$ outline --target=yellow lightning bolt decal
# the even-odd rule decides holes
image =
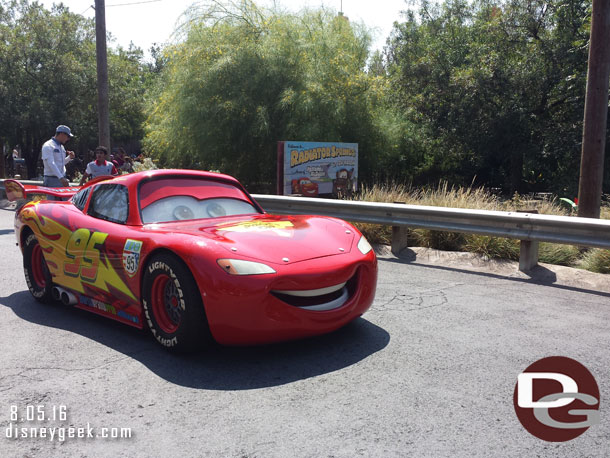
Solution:
[[[107,255],[101,256],[100,250],[103,246],[108,234],[99,232],[93,232],[84,228],[79,228],[73,232],[61,224],[48,217],[38,214],[35,210],[37,203],[32,203],[23,208],[20,215],[24,221],[29,221],[43,251],[46,262],[56,284],[81,293],[85,293],[84,284],[85,283],[111,294],[109,287],[112,287],[134,300],[137,300],[129,288],[122,280],[110,263]]]

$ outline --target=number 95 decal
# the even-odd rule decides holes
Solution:
[[[80,277],[83,281],[95,282],[97,275],[100,258],[100,249],[109,234],[98,232],[91,233],[88,229],[80,228],[74,232],[68,241],[65,250],[66,256],[68,260],[64,263],[64,273],[69,276],[74,277]]]

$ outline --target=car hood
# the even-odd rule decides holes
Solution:
[[[218,218],[211,220],[190,221],[186,223],[171,223],[155,224],[154,230],[168,231],[203,237],[214,242],[226,250],[228,257],[246,257],[270,263],[287,264],[327,256],[349,253],[355,236],[354,229],[347,223],[336,219],[319,216],[312,216],[247,215],[247,216]]]

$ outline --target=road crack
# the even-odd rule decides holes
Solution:
[[[424,309],[440,307],[449,305],[449,301],[445,292],[441,290],[437,290],[433,294],[425,293],[417,295],[397,294],[382,303],[373,305],[372,309],[378,311],[415,311]]]
[[[42,381],[47,378],[37,377],[39,371],[61,371],[69,373],[74,372],[88,372],[103,368],[118,363],[127,359],[132,359],[134,355],[152,351],[147,349],[145,349],[134,353],[109,360],[94,366],[70,368],[52,366],[30,367],[24,368],[13,374],[8,374],[0,377],[0,392],[8,391],[15,387],[10,384],[9,380],[17,378],[22,378],[33,381]]]

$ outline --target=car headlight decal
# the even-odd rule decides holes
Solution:
[[[357,246],[360,252],[365,255],[371,251],[372,247],[369,243],[364,236],[362,236],[359,241]]]
[[[277,273],[274,269],[265,264],[257,262],[235,259],[218,259],[217,262],[220,267],[226,272],[232,275],[249,275],[272,274]]]

